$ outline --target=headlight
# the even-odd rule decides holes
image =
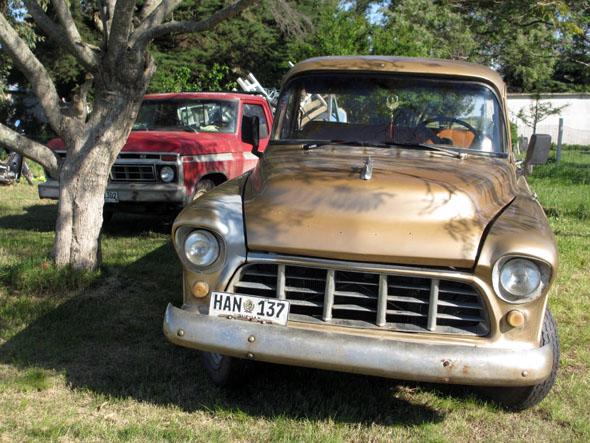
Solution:
[[[531,301],[540,296],[544,288],[549,282],[551,271],[549,265],[541,261],[512,256],[501,259],[497,262],[494,268],[494,286],[498,295],[507,302],[514,303],[523,303]]]
[[[184,242],[184,252],[188,261],[197,266],[208,266],[214,263],[218,259],[220,252],[220,246],[217,239],[211,232],[204,230],[195,230],[187,236]]]
[[[535,291],[538,287],[541,281],[541,275],[537,266],[531,261],[523,259],[512,259],[503,266],[500,272],[500,283],[505,290],[516,297],[526,297]]]
[[[169,166],[165,166],[161,168],[160,173],[160,177],[163,182],[168,183],[172,182],[174,179],[175,173],[173,168]]]

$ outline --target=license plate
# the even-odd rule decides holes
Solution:
[[[288,301],[268,298],[257,297],[213,291],[211,295],[209,311],[209,315],[214,316],[231,316],[237,318],[253,320],[266,321],[282,325],[286,325],[287,323],[290,305]]]
[[[105,191],[104,196],[104,201],[107,203],[118,203],[119,201],[118,196],[118,192],[112,191]]]

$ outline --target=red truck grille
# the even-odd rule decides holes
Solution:
[[[156,170],[154,165],[124,164],[116,165],[112,165],[110,177],[112,181],[133,182],[156,182],[157,180]]]

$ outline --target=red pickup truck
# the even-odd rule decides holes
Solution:
[[[198,92],[196,93],[156,94],[146,96],[139,111],[136,121],[125,145],[111,169],[109,181],[105,195],[104,217],[107,221],[114,212],[161,212],[179,210],[199,195],[228,180],[240,175],[256,165],[258,158],[251,153],[252,146],[243,142],[241,135],[241,124],[243,116],[255,116],[259,118],[260,150],[264,150],[268,143],[272,121],[272,113],[266,100],[260,96],[242,93]],[[49,176],[47,182],[38,186],[40,198],[59,199],[59,182]],[[67,155],[64,143],[59,139],[49,141],[48,146],[61,156]]]

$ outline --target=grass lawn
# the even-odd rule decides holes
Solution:
[[[259,365],[260,377],[244,379],[241,389],[223,390],[215,387],[205,375],[197,352],[169,344],[160,330],[166,303],[181,304],[181,268],[170,241],[171,218],[116,215],[103,234],[104,267],[96,273],[83,273],[65,269],[55,270],[49,258],[57,209],[54,202],[38,200],[36,188],[23,184],[0,188],[0,442],[31,440],[71,440],[322,441],[446,440],[527,441],[590,441],[590,432],[590,260],[590,154],[565,151],[560,162],[536,168],[529,181],[549,215],[560,251],[560,268],[549,303],[558,325],[562,348],[561,365],[555,388],[540,405],[520,413],[510,413],[483,399],[465,387],[415,383],[277,365]]]

